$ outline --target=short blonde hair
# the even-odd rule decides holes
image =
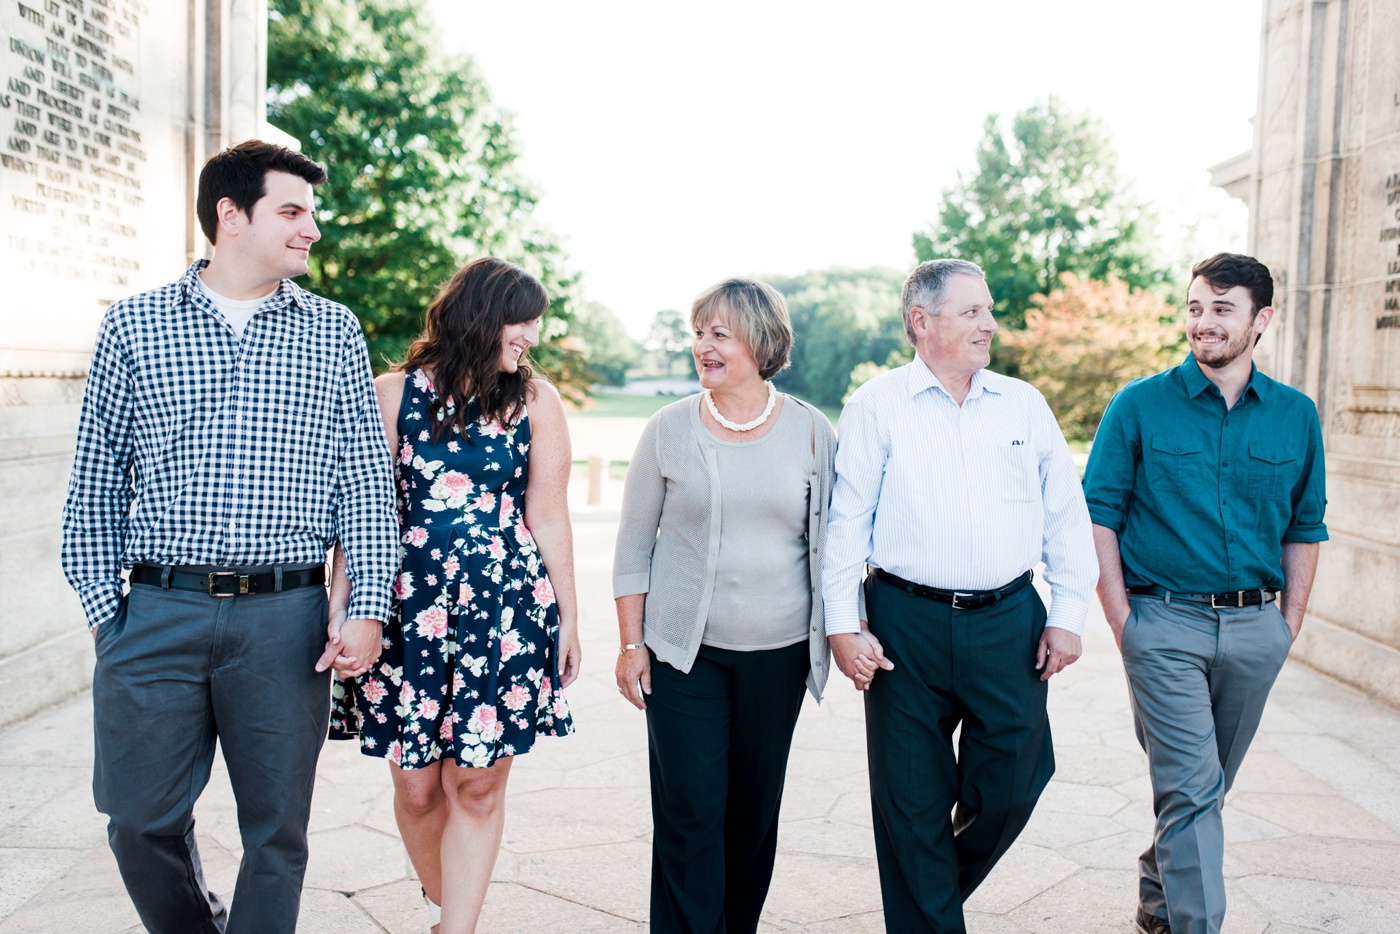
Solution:
[[[730,326],[758,364],[761,378],[766,381],[789,365],[793,336],[789,313],[784,297],[770,285],[756,280],[731,278],[711,286],[696,297],[691,308],[690,321],[693,329],[698,330],[712,318],[720,318]]]

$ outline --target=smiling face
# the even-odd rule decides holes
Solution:
[[[538,345],[542,318],[536,318],[526,322],[505,325],[502,331],[500,371],[506,373],[513,373],[518,369],[521,357],[532,347]]]
[[[227,198],[218,203],[221,221],[232,225],[240,261],[252,278],[271,284],[281,280],[307,274],[310,246],[321,237],[314,218],[314,199],[312,185],[300,177],[279,171],[268,171],[265,177],[265,193],[246,216]],[[221,236],[218,249],[224,248],[225,242]]]
[[[735,329],[718,313],[696,329],[693,347],[693,355],[701,386],[708,390],[739,391],[746,387],[751,388],[763,382],[758,364],[745,342],[736,335]]]
[[[948,279],[943,298],[937,314],[917,306],[911,309],[910,322],[914,332],[916,348],[922,360],[946,386],[951,381],[965,380],[990,363],[990,344],[999,327],[992,313],[992,299],[984,279],[971,275],[957,274]]]
[[[1265,331],[1273,313],[1271,306],[1256,310],[1249,290],[1243,286],[1235,286],[1223,292],[1217,291],[1207,279],[1197,276],[1189,287],[1186,332],[1192,352],[1199,365],[1217,370],[1225,369],[1240,360],[1242,368],[1251,366],[1253,349],[1258,337]]]

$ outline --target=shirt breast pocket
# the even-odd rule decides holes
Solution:
[[[1167,492],[1183,492],[1194,482],[1204,468],[1203,443],[1197,439],[1185,438],[1153,437],[1147,462],[1150,483],[1156,489]]]
[[[1270,501],[1275,501],[1289,496],[1299,474],[1300,464],[1296,453],[1288,450],[1280,443],[1272,441],[1250,441],[1248,447],[1248,477],[1250,488],[1254,496]]]
[[[1033,446],[1027,441],[1014,441],[1002,449],[999,475],[996,479],[1005,503],[1024,504],[1037,501],[1040,494],[1040,483],[1038,459]]]

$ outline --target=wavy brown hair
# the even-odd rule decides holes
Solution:
[[[510,426],[520,419],[526,403],[526,388],[534,373],[522,357],[518,368],[513,374],[500,371],[503,329],[508,325],[529,322],[542,316],[550,303],[542,283],[515,264],[492,257],[483,257],[464,266],[452,277],[426,311],[424,332],[410,347],[398,370],[430,369],[437,394],[430,407],[430,429],[435,443],[455,424],[468,440],[467,403],[473,396],[480,401],[482,419]]]

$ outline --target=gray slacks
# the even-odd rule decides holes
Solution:
[[[1291,647],[1291,634],[1276,604],[1227,610],[1148,596],[1133,596],[1121,642],[1137,738],[1148,756],[1156,819],[1154,840],[1140,858],[1139,904],[1150,914],[1168,921],[1172,934],[1217,934],[1225,913],[1222,804],[1259,725],[1267,697]]]
[[[295,931],[307,855],[307,830],[316,763],[327,732],[330,675],[313,671],[326,639],[327,599],[324,587],[310,586],[278,593],[222,599],[200,593],[134,585],[116,616],[97,630],[93,691],[95,748],[94,797],[98,809],[109,817],[109,840],[127,889],[144,926],[153,934],[271,934]],[[194,834],[193,806],[209,779],[216,743],[221,745],[236,800],[243,852],[231,914],[205,884]]]

